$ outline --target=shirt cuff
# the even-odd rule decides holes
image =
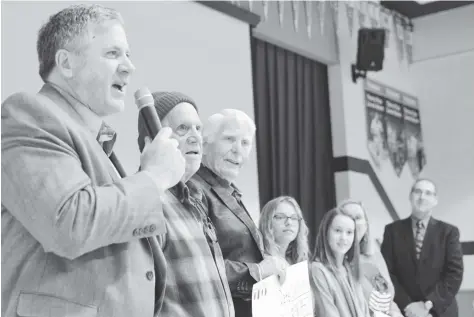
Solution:
[[[257,282],[261,280],[262,280],[262,272],[261,268],[258,264],[254,263],[245,263],[247,266],[248,267],[250,276]]]

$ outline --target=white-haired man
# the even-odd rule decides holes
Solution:
[[[194,177],[195,181],[202,187],[207,199],[209,216],[214,224],[225,261],[227,277],[234,302],[236,317],[248,317],[252,315],[250,298],[253,284],[258,281],[270,275],[279,273],[286,266],[281,261],[273,257],[264,258],[263,244],[258,229],[241,200],[242,193],[234,184],[242,168],[249,158],[256,129],[254,122],[248,115],[241,111],[233,109],[226,109],[209,117],[203,128],[203,164]]]

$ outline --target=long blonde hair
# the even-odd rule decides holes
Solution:
[[[369,256],[373,254],[375,249],[374,242],[371,236],[370,232],[370,228],[368,216],[365,208],[362,202],[352,199],[347,199],[342,201],[338,204],[338,208],[342,208],[345,212],[345,207],[349,205],[354,204],[360,206],[363,212],[366,223],[367,228],[366,231],[359,244],[360,246],[360,252],[362,255]]]
[[[286,202],[292,205],[296,211],[297,214],[301,219],[299,223],[299,229],[296,238],[290,243],[286,252],[286,256],[291,260],[293,264],[309,259],[308,235],[309,231],[304,219],[300,206],[293,197],[287,196],[281,196],[267,202],[262,209],[259,225],[259,228],[262,234],[265,251],[271,255],[278,255],[280,250],[278,245],[275,240],[272,221],[276,210],[279,205]]]
[[[315,247],[312,259],[312,261],[318,261],[320,262],[334,272],[337,271],[335,256],[330,246],[329,247],[328,237],[329,229],[334,219],[338,215],[346,216],[354,220],[354,239],[351,247],[345,256],[344,265],[349,267],[355,279],[359,280],[361,275],[360,266],[360,258],[359,243],[357,243],[357,230],[354,219],[342,209],[336,207],[327,212],[324,216],[321,222],[316,239]]]

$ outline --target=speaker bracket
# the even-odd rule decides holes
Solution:
[[[366,78],[367,71],[365,70],[358,69],[355,64],[352,64],[351,67],[352,80],[355,84],[356,83],[358,78]]]

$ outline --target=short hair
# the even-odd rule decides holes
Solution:
[[[349,205],[353,204],[358,205],[360,206],[363,212],[365,220],[367,225],[367,229],[359,244],[360,253],[367,256],[371,255],[375,252],[374,251],[375,246],[370,233],[370,227],[367,212],[362,202],[352,199],[345,199],[338,204],[338,208],[345,210],[344,208]]]
[[[416,185],[423,181],[424,181],[428,182],[432,184],[434,188],[435,194],[437,194],[437,187],[435,183],[435,182],[428,178],[420,178],[416,179],[412,186],[410,190],[410,193],[413,193],[414,188],[415,190]]]
[[[295,199],[289,196],[281,196],[271,200],[263,206],[259,224],[259,229],[262,234],[265,251],[271,255],[278,255],[279,247],[276,242],[273,233],[273,229],[272,220],[275,214],[275,212],[278,206],[283,203],[288,203],[294,207],[297,215],[301,218],[299,225],[299,230],[295,239],[289,245],[286,254],[292,260],[293,264],[309,259],[308,235],[309,230],[304,220],[301,208]]]
[[[79,5],[72,5],[62,10],[51,16],[47,22],[40,28],[36,45],[39,63],[39,75],[45,83],[55,65],[55,55],[59,49],[69,49],[75,51],[78,47],[79,41],[83,40],[89,30],[88,28],[91,22],[98,25],[105,21],[112,20],[116,20],[123,25],[123,19],[118,11],[95,4],[83,4]]]
[[[211,143],[215,141],[216,136],[220,131],[223,124],[232,120],[236,120],[241,123],[247,124],[250,128],[254,136],[256,129],[254,121],[244,112],[236,109],[224,109],[218,113],[211,115],[203,126],[202,134],[204,142]]]
[[[335,257],[333,252],[329,245],[328,238],[329,227],[330,227],[334,219],[338,215],[343,215],[355,220],[342,209],[336,207],[327,212],[324,216],[321,222],[316,239],[315,247],[311,261],[319,261],[335,274],[337,269],[335,261]],[[360,268],[360,258],[359,243],[357,243],[357,229],[354,222],[354,240],[351,247],[345,257],[344,264],[349,267],[355,279],[360,280],[361,273]]]

